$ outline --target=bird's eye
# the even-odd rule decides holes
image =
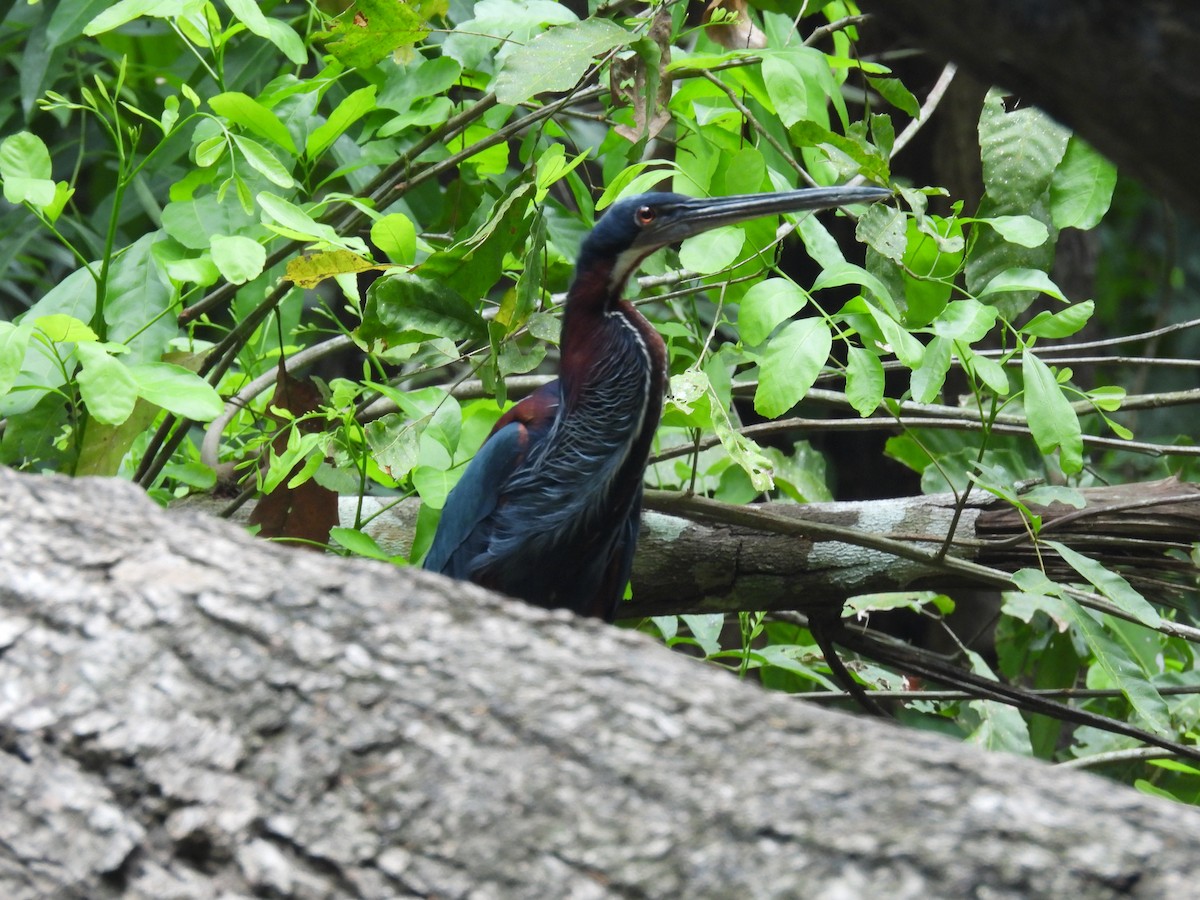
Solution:
[[[644,226],[650,224],[655,220],[657,213],[651,206],[642,206],[637,209],[635,213],[635,220],[639,226]]]

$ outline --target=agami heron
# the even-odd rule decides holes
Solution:
[[[644,472],[668,382],[665,342],[622,293],[628,279],[644,258],[657,249],[714,228],[761,216],[874,202],[892,194],[877,187],[833,187],[700,199],[669,193],[646,193],[613,203],[583,242],[566,302],[561,336],[559,377],[512,406],[500,419],[446,501],[424,568],[482,585],[546,608],[562,607],[611,621],[629,578],[638,532]]]

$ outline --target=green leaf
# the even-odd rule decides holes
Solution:
[[[754,402],[756,411],[769,418],[775,418],[785,413],[801,400],[815,381],[828,358],[832,345],[832,338],[828,325],[821,318],[809,318],[791,322],[769,342],[759,364],[760,374]]]
[[[817,216],[809,215],[796,217],[796,231],[804,244],[805,249],[814,262],[824,270],[847,264],[838,242],[834,239],[825,226]]]
[[[674,174],[677,178],[683,174],[678,164],[669,160],[649,160],[628,165],[609,181],[595,205],[595,210],[600,211],[620,199],[656,188],[660,182]]]
[[[199,142],[195,147],[195,158],[197,165],[203,168],[209,168],[221,159],[227,149],[228,141],[224,134],[218,134]]]
[[[885,381],[884,370],[881,362],[876,354],[857,346],[849,346],[846,373],[846,396],[852,407],[863,417],[871,416],[882,402]]]
[[[252,280],[262,273],[266,259],[266,251],[262,244],[250,238],[239,236],[214,235],[211,239],[211,251],[212,259],[223,276],[229,281],[235,284],[243,284]]]
[[[119,425],[126,421],[132,413],[137,399],[137,385],[128,368],[119,360],[110,355],[100,344],[85,340],[75,346],[82,365],[76,377],[81,396],[89,414],[99,422],[109,425]]]
[[[6,138],[0,145],[0,177],[3,181],[4,199],[13,204],[27,203],[40,209],[51,206],[55,201],[56,187],[53,181],[50,155],[42,139],[28,132],[19,132]]]
[[[396,265],[410,265],[415,261],[416,247],[416,230],[411,220],[402,213],[391,213],[377,220],[372,224],[370,233],[372,242]]]
[[[159,358],[170,339],[176,336],[179,328],[172,315],[167,314],[175,298],[167,278],[153,251],[155,243],[161,239],[161,234],[152,233],[143,236],[120,255],[111,267],[103,309],[109,340],[126,344],[131,353],[126,362],[140,362]]]
[[[1059,632],[1064,632],[1070,627],[1071,616],[1064,603],[1061,586],[1053,583],[1039,570],[1023,569],[1014,574],[1014,581],[1021,587],[1020,591],[1002,591],[1002,612],[1029,624],[1033,621],[1035,614],[1039,612],[1046,614]]]
[[[405,3],[392,0],[356,0],[335,20],[331,31],[319,33],[314,36],[326,42],[325,49],[336,59],[349,68],[365,68],[375,65],[402,47],[410,47],[427,36],[430,30],[416,3]],[[248,4],[252,0],[238,0]]]
[[[212,109],[230,121],[270,141],[294,156],[297,152],[297,148],[291,134],[275,113],[257,100],[241,92],[225,92],[212,97],[208,102]]]
[[[1074,304],[1058,313],[1046,311],[1041,312],[1019,329],[1023,334],[1046,338],[1064,338],[1075,334],[1083,328],[1093,315],[1095,304],[1091,300]]]
[[[307,55],[302,38],[285,23],[265,16],[254,0],[225,0],[225,3],[236,18],[252,33],[272,43],[295,65],[301,65],[307,61]]]
[[[894,353],[899,361],[907,367],[914,370],[921,365],[926,349],[917,339],[886,312],[868,304],[868,310],[873,320],[882,333],[889,349]]]
[[[346,244],[330,226],[317,222],[304,210],[287,200],[267,192],[260,192],[256,197],[257,202],[267,217],[263,224],[284,236],[299,240],[319,241],[348,249]]]
[[[679,251],[680,262],[687,269],[705,275],[717,273],[727,268],[735,262],[745,243],[746,234],[744,230],[736,226],[724,226],[690,237],[683,242]]]
[[[207,382],[197,374],[181,366],[163,362],[146,362],[127,367],[139,395],[147,401],[185,419],[200,422],[210,421],[220,415],[225,406],[218,392]]]
[[[412,274],[400,274],[377,280],[369,290],[364,320],[357,333],[360,338],[369,343],[379,342],[385,347],[442,336],[451,340],[484,339],[487,335],[486,324],[473,305],[445,286]]]
[[[841,135],[816,122],[804,120],[793,125],[790,130],[793,141],[800,146],[809,146],[819,148],[842,168],[846,168],[844,156],[869,180],[887,184],[891,179],[889,161],[873,146],[868,143],[860,131]]]
[[[898,263],[903,260],[908,243],[907,232],[907,218],[904,212],[892,206],[884,204],[877,204],[870,207],[859,219],[856,231],[857,240],[865,243],[882,255]]]
[[[1126,390],[1118,386],[1098,386],[1087,392],[1087,396],[1097,408],[1109,412],[1114,412],[1119,410],[1126,396]]]
[[[899,312],[888,288],[883,281],[860,266],[846,262],[841,264],[825,268],[814,282],[812,290],[816,291],[831,287],[853,284],[864,287],[884,310],[894,318],[899,318]]]
[[[423,504],[428,504],[431,508],[438,509],[443,508],[446,498],[457,481],[457,477],[447,470],[427,465],[417,465],[412,472],[413,487],[417,490]]]
[[[651,620],[658,629],[663,640],[669,642],[678,634],[678,616],[670,615],[672,616],[658,616],[650,617]]]
[[[1040,452],[1050,454],[1056,448],[1060,450],[1060,464],[1064,473],[1073,474],[1082,470],[1082,438],[1078,417],[1050,369],[1031,352],[1025,351],[1022,356],[1022,371],[1025,388],[1025,410],[1030,429]]]
[[[886,100],[892,105],[913,118],[917,118],[920,113],[919,104],[915,97],[898,78],[868,78],[868,83]]]
[[[233,134],[232,140],[248,163],[253,168],[273,183],[282,188],[289,188],[294,185],[294,181],[290,173],[284,165],[268,150],[264,146],[253,140],[244,136]]]
[[[916,591],[883,592],[859,595],[848,598],[843,605],[841,614],[843,618],[857,617],[873,611],[888,611],[898,609],[908,609],[919,612],[927,605],[934,605],[943,615],[953,612],[955,604],[949,597],[934,591]]]
[[[925,404],[932,403],[940,394],[950,367],[951,359],[951,340],[936,335],[926,346],[920,364],[912,371],[911,390],[914,401]]]
[[[365,428],[366,438],[374,460],[391,478],[398,480],[405,478],[416,464],[419,452],[420,424],[409,420],[407,416],[399,413],[393,413],[368,423]]]
[[[724,626],[725,616],[719,612],[714,614],[701,614],[683,615],[679,617],[687,626],[706,656],[710,656],[720,651],[720,636]]]
[[[991,750],[998,750],[1027,756],[1032,754],[1032,745],[1028,726],[1019,710],[1009,705],[995,701],[976,700],[969,703],[969,707],[979,718],[979,723],[968,737],[968,741]],[[980,655],[976,651],[966,650],[973,673],[993,680],[997,677]]]
[[[162,216],[163,229],[179,243],[191,250],[208,250],[213,234],[245,234],[249,231],[262,231],[255,219],[246,213],[237,202],[221,202],[215,194],[205,195],[194,200],[171,202],[163,209]]]
[[[1020,213],[1032,206],[1048,192],[1054,172],[1065,154],[1069,132],[1036,107],[1024,106],[1012,112],[1005,111],[1002,91],[993,89],[986,96],[978,127],[984,181],[988,196],[993,200],[1001,213]]]
[[[59,313],[55,313],[38,317],[33,320],[33,325],[44,334],[47,339],[56,343],[70,343],[87,341],[96,342],[98,338],[94,331],[85,323],[70,315]]]
[[[330,538],[356,556],[388,562],[393,562],[393,558],[383,551],[372,537],[360,530],[337,526],[330,528]]]
[[[77,0],[77,2],[56,4],[46,27],[46,39],[51,49],[62,46],[83,34],[84,29],[88,22],[111,5],[110,0]]]
[[[305,147],[305,154],[311,160],[317,159],[356,121],[375,108],[376,87],[372,85],[356,90],[344,98],[330,115],[326,121],[309,133]]]
[[[1004,366],[995,360],[981,355],[971,354],[965,361],[978,379],[999,396],[1007,396],[1010,390],[1010,383]],[[965,353],[971,353],[968,349]]]
[[[596,18],[551,28],[509,54],[492,87],[502,104],[515,105],[544,92],[569,90],[580,80],[596,56],[618,47],[622,47],[637,39],[636,35],[608,19]]]
[[[525,324],[541,303],[546,292],[544,288],[547,241],[547,226],[543,208],[539,207],[535,212],[533,222],[525,249],[521,270],[515,290],[505,293],[501,306],[494,321],[503,327],[506,335]],[[501,370],[506,374],[515,373],[503,357],[500,361]],[[509,343],[504,348],[503,355],[519,350],[515,344]]]
[[[671,379],[672,393],[682,408],[688,408],[688,402],[694,403],[707,401],[709,424],[729,458],[746,474],[754,491],[759,492],[774,489],[774,467],[759,445],[739,431],[731,420],[728,406],[730,399],[727,392],[723,397],[717,390],[707,372],[694,369]],[[723,376],[722,363],[714,356],[707,367]]]
[[[1078,509],[1084,509],[1086,505],[1086,498],[1079,489],[1069,487],[1061,485],[1040,485],[1021,495],[1025,503],[1048,506],[1054,503],[1059,503]]]
[[[970,345],[979,341],[989,333],[995,324],[998,314],[996,308],[981,303],[971,298],[948,303],[930,327],[935,335],[951,340],[963,341]]]
[[[762,76],[770,101],[784,126],[790,128],[801,121],[810,121],[827,131],[830,123],[827,107],[829,100],[839,89],[835,82],[826,56],[813,48],[799,48],[794,50],[764,52],[761,66]]]
[[[184,0],[120,0],[91,20],[83,30],[83,34],[91,37],[110,31],[141,17],[170,18],[180,16],[188,5]]]
[[[1161,626],[1161,618],[1154,608],[1119,574],[1106,568],[1098,562],[1075,551],[1061,542],[1042,540],[1044,544],[1052,548],[1078,573],[1096,588],[1098,592],[1151,629]]]
[[[1096,226],[1109,208],[1117,177],[1116,168],[1083,140],[1073,135],[1069,141],[1063,158],[1055,171],[1050,189],[1050,207],[1053,224],[1060,229],[1070,227],[1086,230]]]
[[[471,5],[472,19],[457,22],[454,32],[447,37],[442,52],[462,64],[465,69],[492,73],[505,58],[545,30],[546,25],[562,25],[578,21],[578,16],[563,4],[552,0],[479,0]]]
[[[33,325],[25,323],[15,325],[9,322],[0,321],[0,396],[6,394],[14,384],[22,369],[26,353],[33,334]]]
[[[1027,215],[1002,215],[988,218],[970,219],[965,221],[974,221],[988,225],[1007,241],[1025,247],[1032,248],[1042,246],[1050,237],[1048,228],[1039,220]]]
[[[1167,703],[1138,665],[1128,654],[1083,607],[1069,597],[1063,597],[1063,611],[1080,633],[1097,662],[1114,686],[1121,690],[1132,706],[1136,716],[1144,726],[1162,736],[1171,733]]]
[[[979,299],[1006,292],[1029,291],[1042,293],[1067,303],[1066,298],[1046,273],[1038,269],[1012,268],[1001,272],[992,278],[979,293]]]
[[[532,183],[514,178],[510,192],[495,204],[483,223],[471,237],[444,251],[432,254],[420,267],[421,274],[431,281],[436,281],[466,297],[483,297],[491,290],[502,273],[506,255],[513,251],[526,226],[526,213],[536,188]]]
[[[841,687],[825,675],[801,661],[804,657],[817,657],[817,650],[798,645],[772,644],[757,649],[753,652],[761,659],[764,668],[770,667],[777,668],[812,682],[827,690],[840,691]]]
[[[55,187],[55,196],[51,203],[42,208],[42,212],[51,223],[55,223],[76,191],[65,182],[56,182]]]
[[[83,322],[91,320],[95,312],[96,289],[94,275],[85,268],[80,268],[66,276],[47,292],[20,318],[21,324],[30,324],[37,330],[42,319],[52,331],[83,329],[80,337],[72,336],[72,340],[94,339],[96,335]],[[0,394],[0,417],[7,417],[36,408],[47,391],[63,384],[65,377],[60,367],[46,352],[26,353],[26,359],[12,391],[7,394]],[[45,408],[43,422],[56,418]],[[8,428],[12,429],[14,422],[10,418]],[[41,450],[35,451],[40,459]]]
[[[780,323],[792,317],[804,307],[808,298],[801,288],[788,279],[772,277],[755,284],[745,293],[740,301],[737,322],[740,335],[746,346],[756,346],[764,342]]]

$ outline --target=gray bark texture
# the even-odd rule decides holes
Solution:
[[[817,709],[753,687],[633,633],[532,608],[427,573],[297,551],[251,539],[234,526],[193,513],[167,513],[123,481],[20,476],[0,469],[0,895],[6,898],[399,897],[566,897],[1091,898],[1188,896],[1200,878],[1200,813],[1082,774]]]
[[[1200,215],[1200,167],[1195,166],[1194,149],[1200,137],[1200,5],[1190,0],[1156,0],[1135,4],[1114,0],[863,0],[861,7],[939,57],[953,60],[985,84],[998,84],[1020,94],[1024,101],[1037,105],[1079,133],[1126,172],[1139,178],[1152,190],[1194,215]]]
[[[777,502],[717,510],[743,521],[714,522],[704,518],[714,505],[673,493],[650,490],[646,499],[633,574],[634,598],[619,608],[619,618],[693,613],[774,610],[838,614],[847,597],[865,593],[922,589],[952,592],[998,586],[984,571],[965,572],[933,558],[952,529],[956,537],[948,557],[986,565],[992,574],[1012,573],[1024,567],[1044,567],[1049,576],[1069,580],[1078,576],[1053,553],[1035,554],[1018,511],[980,490],[956,519],[953,494],[927,495],[883,500],[800,504]],[[1086,507],[1027,505],[1042,521],[1042,534],[1114,567],[1152,599],[1158,599],[1175,573],[1186,579],[1195,571],[1190,562],[1168,558],[1169,549],[1188,546],[1200,532],[1200,485],[1171,479],[1081,490]],[[343,497],[340,504],[341,524],[353,528],[357,515],[370,520],[364,528],[387,554],[409,556],[420,503],[414,499],[398,503],[376,498]],[[900,558],[893,553],[852,542],[855,538],[888,538],[927,555],[925,559]],[[758,518],[765,513],[796,525],[796,533],[774,532]],[[227,501],[198,497],[191,502],[215,514]]]

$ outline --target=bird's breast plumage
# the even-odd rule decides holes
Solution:
[[[588,335],[590,364],[581,369],[585,378],[559,380],[560,401],[553,421],[504,485],[496,511],[490,546],[482,566],[504,567],[528,580],[528,566],[540,566],[545,574],[548,604],[569,605],[560,594],[588,581],[579,574],[589,565],[607,566],[623,523],[640,499],[642,472],[661,413],[665,376],[665,348],[656,331],[631,307],[622,306],[605,314]],[[562,571],[556,574],[546,560],[562,560]]]

